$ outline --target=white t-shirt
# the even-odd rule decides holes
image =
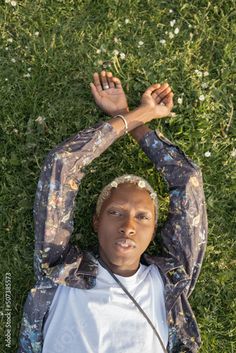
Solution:
[[[44,341],[42,353],[140,353],[164,353],[158,340],[151,327],[135,305],[111,276],[99,263],[98,268],[98,273],[95,287],[88,290],[59,285],[54,296],[43,331]],[[158,269],[155,265],[145,266],[141,264],[139,268],[135,274],[129,277],[125,277],[116,275],[117,277],[133,296],[151,320],[166,346],[168,341],[168,329],[164,299],[164,288],[162,279],[159,273]]]

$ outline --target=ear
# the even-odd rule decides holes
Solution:
[[[96,212],[93,216],[93,228],[95,233],[99,232],[98,231],[99,223],[99,219],[97,215],[96,216]]]

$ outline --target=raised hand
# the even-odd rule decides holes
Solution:
[[[90,83],[91,91],[97,105],[107,114],[111,116],[114,116],[118,114],[123,114],[128,112],[129,110],[127,101],[126,96],[122,87],[121,81],[117,78],[113,76],[111,72],[102,71],[100,74],[96,73],[93,74],[93,83]]]
[[[146,106],[153,109],[154,115],[158,118],[169,116],[171,111],[173,108],[173,93],[170,86],[166,83],[162,84],[157,83],[150,86],[144,93],[141,98],[141,106]]]

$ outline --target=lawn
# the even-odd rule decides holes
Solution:
[[[0,352],[16,352],[23,307],[28,291],[34,286],[33,263],[34,229],[32,211],[37,182],[44,158],[50,149],[71,135],[102,120],[109,120],[96,106],[92,98],[89,85],[94,71],[101,71],[102,62],[123,82],[131,109],[139,104],[140,95],[151,83],[168,81],[175,94],[175,117],[152,122],[149,126],[159,129],[186,152],[202,169],[209,221],[209,241],[202,272],[195,290],[190,300],[199,324],[203,342],[200,353],[236,353],[235,317],[236,303],[235,281],[235,174],[236,160],[235,131],[233,124],[235,97],[235,43],[236,37],[235,2],[231,0],[164,1],[146,0],[89,0],[26,0],[18,1],[0,0],[0,51],[0,64],[1,164],[1,192],[0,197],[1,213],[0,262],[2,279],[0,308],[1,320],[0,337]],[[75,230],[72,240],[87,249],[97,242],[88,219],[92,217],[95,202],[101,187],[114,177],[126,173],[134,173],[147,178],[160,195],[161,213],[160,224],[165,220],[168,204],[168,193],[162,179],[153,169],[151,164],[130,135],[121,138],[87,168],[87,175],[83,180],[75,214]],[[5,338],[7,322],[11,332],[11,348],[7,348]],[[7,294],[7,287],[11,289],[11,298]]]

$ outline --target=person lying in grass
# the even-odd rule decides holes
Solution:
[[[35,232],[35,246],[34,265],[36,280],[35,286],[28,295],[24,308],[18,352],[68,353],[165,352],[197,352],[200,345],[200,335],[194,315],[189,304],[188,299],[194,288],[201,269],[207,238],[207,219],[201,171],[181,150],[162,135],[158,130],[152,131],[145,124],[153,120],[170,116],[173,105],[173,93],[168,84],[153,84],[143,93],[139,106],[130,112],[120,79],[113,77],[111,72],[94,73],[91,91],[96,103],[110,118],[107,122],[100,122],[77,133],[53,149],[46,158],[37,187],[34,208]],[[155,191],[146,180],[133,174],[119,175],[105,186],[97,200],[96,211],[91,221],[98,238],[98,253],[83,251],[69,242],[73,229],[73,216],[75,201],[81,181],[85,174],[84,168],[97,158],[118,139],[126,133],[130,133],[151,161],[158,172],[162,173],[169,186],[170,203],[168,219],[160,231],[163,247],[161,256],[152,256],[144,253],[155,236],[158,223],[158,199]]]

